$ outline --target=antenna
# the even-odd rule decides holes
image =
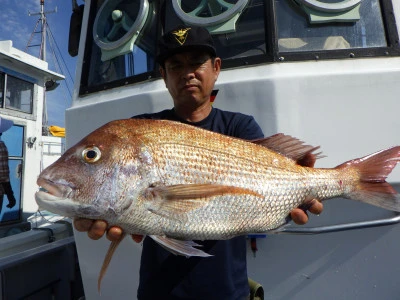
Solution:
[[[25,50],[27,52],[28,48],[40,46],[39,57],[39,59],[46,61],[46,34],[47,26],[46,15],[52,13],[56,13],[57,11],[57,6],[54,10],[50,11],[45,11],[44,8],[44,0],[40,0],[40,12],[34,13],[30,13],[32,12],[28,11],[28,15],[31,16],[35,16],[39,15],[40,16],[37,22],[29,40],[27,46]],[[31,45],[31,42],[35,33],[40,33],[41,35],[41,44]],[[39,24],[40,23],[41,25],[41,29],[40,31],[36,31]]]
[[[33,31],[26,47],[25,52],[29,49],[27,48],[40,46],[39,59],[46,61],[46,39],[47,27],[48,25],[46,19],[47,14],[58,12],[56,7],[53,11],[44,11],[44,0],[40,0],[40,12],[34,13],[28,12],[28,16],[35,16],[39,15],[40,17],[36,23],[34,31]],[[42,127],[42,135],[48,135],[48,119],[47,108],[46,93],[44,93],[43,98],[43,104]],[[41,33],[41,40],[40,44],[31,45],[32,40],[35,33]],[[37,32],[38,25],[41,24],[41,30]],[[47,81],[44,87],[47,88]]]

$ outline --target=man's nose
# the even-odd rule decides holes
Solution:
[[[183,68],[182,77],[185,79],[189,79],[194,78],[196,77],[195,72],[196,69],[191,66],[186,66]]]
[[[195,66],[192,66],[188,64],[183,67],[182,77],[185,79],[190,79],[195,78],[195,74],[196,68]]]
[[[194,79],[195,78],[195,74],[192,72],[186,72],[185,74],[184,72],[183,78],[186,80]]]

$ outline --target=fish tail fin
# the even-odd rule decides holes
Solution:
[[[356,200],[390,210],[400,212],[400,196],[390,184],[385,181],[387,177],[400,160],[400,146],[386,149],[364,157],[350,161],[338,166],[337,168],[344,168],[351,167],[356,169],[359,175],[359,181],[354,190],[349,193],[346,197],[351,199]]]

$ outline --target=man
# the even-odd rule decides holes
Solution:
[[[9,170],[8,160],[9,158],[8,154],[8,150],[5,144],[1,139],[0,142],[0,212],[1,212],[3,204],[3,200],[4,194],[6,194],[9,202],[9,204],[7,204],[7,208],[11,208],[10,209],[16,205],[16,200],[10,183]],[[0,135],[0,139],[2,135],[2,133],[1,132]]]
[[[263,133],[253,117],[242,114],[223,111],[212,107],[210,103],[210,96],[221,69],[221,59],[217,56],[211,36],[205,28],[180,26],[164,35],[160,40],[157,61],[160,65],[160,72],[167,88],[173,99],[174,108],[157,113],[137,116],[137,118],[165,119],[178,121],[239,138],[251,140],[263,137]],[[238,237],[225,241],[208,241],[200,242],[203,246],[202,250],[214,256],[205,258],[174,256],[147,237],[143,243],[138,294],[138,299],[246,299],[249,294],[248,280],[246,266],[246,242],[245,237]],[[81,219],[73,221],[77,231],[88,231],[89,238],[98,239],[106,232],[109,240],[117,240],[121,237],[122,231],[118,226],[107,229],[107,224],[103,221],[98,220],[94,222],[86,219]],[[302,209],[294,209],[291,214],[292,219],[299,224],[305,224],[309,218]],[[309,210],[314,213],[322,212],[322,205],[315,201]],[[132,236],[136,242],[141,240],[142,236]]]

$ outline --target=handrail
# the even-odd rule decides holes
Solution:
[[[277,234],[316,234],[337,232],[375,227],[387,226],[396,224],[400,223],[400,213],[396,213],[394,217],[375,220],[358,222],[341,224],[324,226],[312,227],[299,227],[293,228],[285,227],[272,233]]]

